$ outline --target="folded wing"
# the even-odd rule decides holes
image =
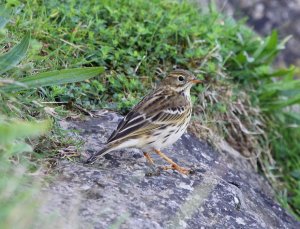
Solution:
[[[154,131],[160,128],[164,128],[166,126],[179,124],[185,120],[185,116],[189,107],[182,103],[178,107],[178,101],[176,107],[172,102],[170,97],[165,97],[158,93],[150,95],[152,99],[145,98],[138,104],[134,107],[132,111],[128,113],[126,117],[120,122],[116,130],[112,134],[108,140],[108,143],[126,138],[126,139],[134,136],[146,134],[150,134]],[[160,107],[163,109],[156,109],[152,106],[159,102],[160,105],[154,107]]]

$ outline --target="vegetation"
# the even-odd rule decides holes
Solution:
[[[259,37],[241,21],[237,22],[220,14],[212,4],[207,13],[188,1],[155,0],[151,1],[134,0],[124,1],[120,0],[112,1],[53,0],[49,1],[35,0],[8,0],[0,8],[0,40],[2,56],[0,56],[0,112],[0,142],[1,162],[1,174],[12,174],[15,183],[22,186],[25,175],[35,162],[29,161],[28,154],[24,154],[25,161],[16,158],[24,158],[20,153],[31,151],[28,143],[32,136],[43,133],[49,128],[49,124],[37,125],[35,120],[48,119],[53,120],[53,126],[49,136],[50,140],[61,133],[55,121],[64,116],[69,116],[74,110],[70,103],[88,110],[103,108],[111,109],[126,113],[164,73],[176,66],[192,70],[201,78],[205,79],[206,85],[193,88],[193,99],[196,105],[194,123],[192,130],[201,137],[206,138],[222,149],[223,139],[262,170],[274,187],[282,204],[297,216],[300,216],[300,152],[300,125],[299,110],[300,96],[300,81],[293,77],[300,71],[295,67],[276,69],[272,68],[272,62],[287,40],[279,41],[276,31],[266,38]],[[53,154],[59,150],[60,144],[50,144],[43,148],[37,143],[34,151],[42,155],[46,152]],[[9,218],[13,204],[17,204],[24,195],[14,195],[13,202],[7,202],[6,215],[1,212],[2,222]],[[6,186],[7,179],[0,176],[0,195],[7,193]],[[20,173],[16,174],[14,169],[19,166],[26,168]],[[62,70],[80,67],[92,67],[89,72],[85,69]],[[103,70],[100,66],[106,67],[106,71],[100,76]],[[7,138],[8,130],[14,134]]]

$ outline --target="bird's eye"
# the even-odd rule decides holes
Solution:
[[[184,82],[184,77],[183,76],[179,76],[178,79],[178,80],[182,82],[183,80]]]

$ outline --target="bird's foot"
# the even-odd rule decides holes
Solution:
[[[151,170],[146,172],[145,176],[149,177],[156,176],[160,176],[161,174],[161,170],[159,169],[151,169]]]
[[[157,176],[161,175],[161,171],[163,170],[159,169],[161,168],[154,165],[156,164],[151,164],[148,166],[149,170],[147,170],[145,175],[149,177],[153,176]]]
[[[161,169],[164,170],[171,170],[169,169],[175,170],[182,174],[186,175],[194,173],[193,172],[193,170],[182,167],[176,164],[173,164],[169,166],[162,166]]]
[[[84,161],[82,162],[85,164],[93,164],[96,160],[97,159],[93,154],[91,155]]]

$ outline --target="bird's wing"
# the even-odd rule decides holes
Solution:
[[[183,120],[186,113],[187,106],[185,106],[186,101],[183,98],[182,102],[178,100],[178,96],[175,104],[173,100],[173,96],[167,96],[163,94],[165,92],[159,90],[152,93],[147,96],[130,111],[127,115],[119,124],[117,128],[108,139],[107,143],[117,140],[138,135],[141,135],[146,133],[150,133],[155,130],[170,125],[175,124]]]
[[[133,126],[137,123],[140,122],[141,122],[146,118],[142,117],[141,116],[140,111],[143,106],[152,96],[155,92],[153,92],[143,98],[138,104],[134,106],[132,110],[120,121],[116,129],[116,131],[115,129],[109,138],[108,137],[107,143],[111,142],[117,139],[118,137],[118,133],[128,127]]]

